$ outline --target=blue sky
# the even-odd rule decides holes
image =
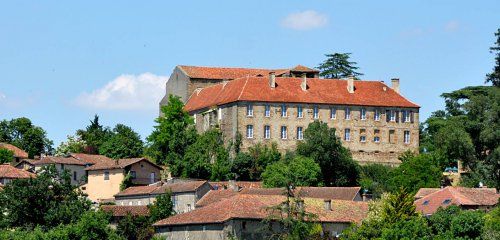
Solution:
[[[500,0],[485,1],[295,1],[227,1],[74,1],[69,2],[51,1],[1,1],[0,9],[0,120],[25,116],[46,130],[56,146],[70,134],[87,125],[94,114],[98,114],[105,125],[114,126],[117,122],[132,126],[144,138],[150,133],[158,112],[157,105],[164,90],[161,86],[176,65],[236,66],[274,68],[294,66],[298,64],[314,67],[324,60],[323,54],[334,52],[352,52],[352,59],[357,62],[364,79],[390,81],[390,77],[400,77],[402,94],[421,106],[422,120],[444,105],[439,94],[466,86],[483,84],[485,75],[493,68],[493,55],[487,51],[494,41],[493,33],[500,27]]]

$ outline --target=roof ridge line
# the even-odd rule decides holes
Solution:
[[[240,100],[243,93],[245,89],[249,79],[249,75],[247,75],[247,78],[246,78],[244,86],[243,86],[241,91],[237,99],[238,101]]]

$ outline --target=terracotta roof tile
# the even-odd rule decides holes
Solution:
[[[103,155],[97,155],[81,153],[71,153],[70,155],[74,158],[75,158],[88,164],[94,164],[107,161],[112,161],[114,160]]]
[[[218,202],[224,199],[232,197],[240,193],[231,189],[222,189],[220,190],[212,190],[210,191],[206,194],[196,203],[196,207],[203,207],[213,203]]]
[[[112,216],[117,217],[123,217],[127,215],[127,214],[131,214],[133,216],[149,216],[149,210],[148,206],[130,206],[110,205],[103,205],[99,208],[104,211],[112,214]]]
[[[304,72],[320,73],[319,72],[319,70],[313,69],[302,65],[298,65],[291,69],[291,71]]]
[[[118,169],[123,168],[141,161],[146,161],[159,169],[163,169],[162,168],[145,158],[130,158],[126,159],[120,159],[109,161],[105,161],[99,162],[91,166],[86,168],[85,170],[97,170],[114,169]]]
[[[189,212],[176,215],[159,221],[153,225],[158,226],[181,225],[215,223],[222,223],[232,219],[256,219],[261,220],[267,217],[271,214],[269,207],[275,206],[281,203],[285,200],[285,196],[273,195],[259,195],[239,194],[234,196],[194,210]],[[332,210],[328,211],[324,209],[324,203],[322,199],[318,199],[304,198],[305,210],[318,216],[318,220],[322,222],[349,222],[358,223],[367,216],[368,208],[368,204],[364,202],[337,200],[332,200]]]
[[[13,166],[9,164],[1,164],[0,167],[0,178],[17,179],[28,178],[32,178],[36,177],[36,174],[20,169],[16,168]]]
[[[118,196],[124,196],[143,195],[150,194],[159,187],[155,185],[149,185],[147,186],[134,186],[127,188],[124,190],[116,194],[115,197]]]
[[[242,77],[251,76],[255,76],[259,75],[266,76],[271,72],[281,72],[288,71],[288,69],[264,69],[244,68],[222,67],[215,67],[193,66],[188,66],[180,65],[179,68],[187,74],[190,78],[211,79],[225,79],[230,80]]]
[[[48,157],[43,157],[42,159],[35,161],[30,161],[35,165],[39,165],[54,164],[58,164],[77,165],[84,166],[87,164],[84,162],[79,160],[72,157],[64,157],[46,156]]]
[[[359,192],[361,188],[359,187],[297,187],[294,191],[296,195],[305,198],[329,199],[342,200],[353,200]],[[285,195],[286,193],[284,188],[264,188],[260,189],[245,189],[241,190],[241,194],[266,195]]]
[[[153,194],[163,194],[169,190],[174,193],[187,192],[193,192],[195,191],[204,184],[208,181],[188,181],[186,182],[182,182],[165,184],[157,185],[159,184],[154,184],[146,186],[140,186],[130,187],[116,194],[117,197],[124,196],[142,195]]]
[[[235,184],[240,188],[262,188],[262,182],[242,181],[236,181]],[[226,189],[231,187],[231,182],[229,181],[212,181],[208,183],[210,183],[214,189]]]
[[[319,79],[307,79],[308,90],[304,91],[300,87],[302,78],[276,78],[276,88],[269,87],[268,82],[268,77],[246,77],[204,88],[193,93],[190,97],[185,106],[186,111],[192,111],[230,103],[240,101],[273,102],[306,103],[348,105],[370,106],[393,107],[407,107],[418,108],[419,106],[400,95],[380,81],[354,81],[356,91],[350,94],[347,90],[347,80]]]
[[[440,188],[420,188],[416,194],[415,195],[415,199],[419,199],[430,194],[438,191],[442,189]]]
[[[475,188],[453,187],[447,187],[429,194],[415,201],[416,209],[424,214],[432,214],[436,212],[439,207],[446,207],[451,205],[464,206],[493,206],[497,204],[500,196],[496,191],[496,189],[490,188]]]
[[[15,157],[22,158],[29,158],[28,153],[21,149],[11,144],[5,143],[0,143],[0,149],[7,149],[13,152]]]

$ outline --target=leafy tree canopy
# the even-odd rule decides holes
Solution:
[[[265,170],[267,166],[280,160],[281,158],[281,154],[277,148],[277,144],[273,142],[272,144],[268,145],[258,143],[250,147],[247,152],[239,152],[234,159],[232,165],[231,172],[235,175],[236,179],[244,181],[257,181],[261,180],[261,173]]]
[[[81,129],[77,131],[77,135],[86,143],[86,147],[85,152],[92,154],[99,154],[99,149],[103,143],[109,139],[111,135],[111,130],[107,127],[105,127],[99,123],[99,116],[95,115],[93,120],[90,121],[90,125],[87,126],[86,129]]]
[[[486,83],[491,82],[493,86],[500,87],[500,27],[495,34],[497,38],[495,44],[495,45],[490,48],[490,52],[495,54],[495,65],[492,72],[486,75]]]
[[[9,121],[5,120],[0,121],[0,142],[4,142],[12,144],[27,152],[30,158],[32,158],[37,155],[39,156],[43,153],[48,153],[52,152],[52,146],[53,142],[47,138],[46,133],[42,128],[37,126],[33,125],[30,119],[26,118],[17,118]]]
[[[71,153],[83,153],[85,152],[86,142],[82,140],[79,136],[75,136],[69,135],[68,134],[66,142],[61,142],[61,144],[56,148],[55,153],[56,156],[66,156]]]
[[[317,67],[320,71],[320,76],[327,78],[338,79],[350,77],[355,77],[363,75],[363,74],[355,71],[359,68],[354,65],[358,64],[349,60],[351,53],[334,53],[332,54],[326,54],[327,59]]]
[[[421,154],[401,163],[401,165],[393,170],[391,178],[389,180],[390,190],[394,191],[402,187],[403,188],[412,193],[416,193],[421,188],[435,188],[441,186],[442,170],[438,165],[440,156],[436,154]]]
[[[320,182],[321,171],[320,167],[313,159],[301,156],[297,156],[289,161],[284,160],[276,162],[267,166],[266,170],[262,173],[263,185],[266,187],[285,187],[292,183],[296,186],[317,186]]]
[[[121,124],[117,124],[113,130],[111,131],[109,139],[101,144],[99,149],[99,153],[107,156],[114,159],[129,158],[133,158],[142,156],[143,148],[143,143],[138,133],[137,133],[131,128],[125,125]]]
[[[173,203],[171,199],[172,195],[171,192],[166,192],[165,194],[159,195],[156,199],[155,203],[153,205],[149,205],[150,217],[152,222],[155,222],[169,217],[175,214],[174,210],[173,209]]]
[[[14,154],[11,150],[5,149],[1,148],[3,149],[0,149],[0,164],[7,163],[8,163],[12,162],[14,158]]]

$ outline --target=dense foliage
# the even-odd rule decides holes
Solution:
[[[263,185],[266,187],[285,187],[292,183],[296,186],[316,186],[320,183],[321,171],[319,164],[314,161],[313,159],[301,156],[297,156],[289,160],[285,159],[274,163],[267,166],[266,170],[262,173]]]
[[[85,152],[92,154],[99,154],[99,149],[103,143],[109,139],[111,134],[109,127],[105,127],[99,123],[99,116],[95,115],[93,120],[90,121],[90,125],[88,125],[85,129],[81,129],[77,131],[77,135],[86,143]]]
[[[152,227],[152,223],[148,217],[144,216],[133,216],[129,214],[118,222],[117,229],[117,233],[125,238],[129,240],[146,240],[151,239],[154,234],[154,228]]]
[[[494,46],[490,48],[490,52],[495,54],[495,65],[492,72],[486,75],[486,83],[491,82],[493,86],[500,87],[500,27],[495,34],[497,38]]]
[[[171,192],[165,192],[167,193],[158,196],[154,204],[149,206],[150,216],[151,222],[155,222],[166,218],[175,214],[175,213],[173,209],[173,203],[171,198],[172,196]]]
[[[280,160],[282,156],[281,155],[277,148],[277,144],[273,143],[266,145],[261,143],[257,143],[249,148],[247,152],[239,152],[234,159],[232,164],[231,171],[236,179],[243,181],[257,181],[261,180],[261,176],[267,166]]]
[[[10,163],[14,159],[14,155],[13,151],[7,149],[1,148],[0,151],[0,164],[6,163]]]
[[[4,142],[9,143],[16,146],[21,149],[27,152],[30,158],[32,158],[35,156],[39,156],[43,153],[48,153],[52,152],[52,146],[53,142],[48,139],[44,130],[40,127],[33,125],[30,119],[26,118],[17,118],[9,121],[5,120],[0,121],[0,142]]]
[[[131,128],[125,125],[121,124],[117,124],[110,133],[109,138],[104,142],[103,142],[99,148],[99,153],[106,156],[114,159],[129,158],[139,157],[142,156],[143,150],[143,143],[138,133],[137,133]]]
[[[349,61],[350,55],[352,53],[336,53],[332,54],[326,54],[327,59],[317,67],[320,71],[320,76],[327,78],[340,79],[340,78],[355,77],[363,75],[363,74],[355,71],[359,68],[354,65],[358,64],[355,62]]]
[[[81,139],[81,137],[77,136],[68,135],[67,138],[66,142],[61,142],[59,146],[56,148],[54,156],[66,156],[70,154],[71,153],[83,153],[85,152],[86,142]]]

